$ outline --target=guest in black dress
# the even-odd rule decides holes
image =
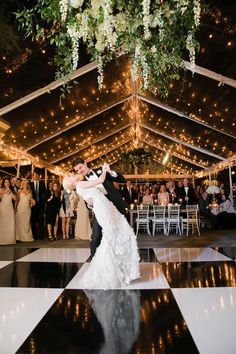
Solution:
[[[57,239],[58,222],[59,218],[59,212],[61,204],[60,195],[61,192],[60,187],[57,183],[53,183],[53,185],[49,186],[48,190],[46,192],[46,219],[48,234],[49,240],[52,241]],[[54,231],[54,233],[52,236],[52,231]]]
[[[220,205],[219,206],[219,212],[217,215],[218,222],[219,226],[220,226],[226,229],[235,229],[236,227],[236,212],[234,208],[233,204],[229,198],[227,194],[221,196],[222,201]]]

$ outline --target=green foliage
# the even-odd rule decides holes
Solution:
[[[198,46],[194,36],[197,29],[196,16],[196,2],[199,6],[199,0],[151,0],[149,11],[145,18],[144,0],[95,0],[77,1],[78,7],[73,7],[70,2],[55,0],[37,0],[36,5],[30,8],[22,10],[16,14],[20,27],[25,30],[26,35],[48,42],[56,48],[54,63],[59,68],[56,77],[62,78],[66,81],[67,77],[73,70],[77,64],[76,51],[78,45],[82,42],[86,45],[92,58],[98,60],[101,56],[103,60],[103,65],[117,56],[120,51],[130,56],[133,68],[141,78],[144,89],[148,88],[155,93],[159,91],[164,95],[168,94],[169,82],[179,78],[179,71],[182,66],[183,52],[186,48],[187,37],[190,33],[192,39],[191,46],[193,50]],[[67,4],[68,8],[63,17],[60,7],[61,3]],[[68,33],[72,27],[73,34]],[[107,5],[109,11],[106,13]]]
[[[143,163],[148,159],[151,157],[151,153],[146,151],[144,148],[137,148],[131,152],[125,153],[122,156],[122,160],[126,161],[133,165],[134,166],[138,166]]]

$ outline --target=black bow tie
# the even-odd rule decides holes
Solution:
[[[86,177],[93,176],[93,172],[91,170],[87,175],[86,173]]]

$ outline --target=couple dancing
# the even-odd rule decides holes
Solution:
[[[125,216],[125,204],[119,192],[114,188],[113,181],[124,182],[125,180],[123,176],[111,170],[109,164],[104,164],[101,170],[94,171],[90,170],[83,159],[77,159],[74,163],[74,169],[80,175],[84,176],[85,181],[79,181],[77,176],[68,176],[64,178],[63,183],[65,189],[70,189],[75,187],[78,194],[93,208],[94,216],[92,241],[91,242],[91,250],[92,260],[88,269],[84,274],[80,283],[81,286],[86,289],[111,289],[123,287],[127,285],[133,280],[139,278],[139,257],[136,237]]]

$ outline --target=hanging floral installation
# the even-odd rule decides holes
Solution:
[[[96,60],[98,64],[98,83],[101,90],[103,81],[103,72],[105,64],[120,55],[127,54],[131,61],[134,78],[140,77],[143,90],[150,89],[153,93],[160,92],[167,95],[170,81],[179,78],[179,71],[182,66],[184,50],[188,50],[193,72],[195,63],[195,51],[198,46],[195,35],[200,23],[200,0],[102,0],[36,0],[36,4],[17,13],[16,16],[22,29],[26,31],[26,35],[41,41],[48,41],[56,47],[54,62],[58,68],[56,77],[68,80],[69,74],[77,69],[79,61],[79,47],[83,43],[87,48],[92,60]]]
[[[151,152],[147,151],[143,148],[137,148],[131,152],[123,153],[122,158],[123,161],[127,161],[130,164],[134,166],[138,166],[146,161],[152,156]]]

